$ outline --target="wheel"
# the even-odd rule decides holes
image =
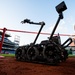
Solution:
[[[66,61],[68,57],[68,53],[67,50],[64,49],[63,56],[64,54],[64,56],[63,60]]]
[[[62,61],[66,61],[67,57],[68,59],[68,54],[67,49],[66,51],[64,47],[60,45],[59,47],[61,51],[60,55],[61,57],[60,61],[61,60]]]
[[[23,61],[27,60],[27,51],[30,46],[28,45],[24,45],[26,46],[22,46],[18,47],[16,51],[15,52],[15,56],[17,60]]]
[[[27,59],[26,52],[27,54],[27,46],[23,46],[22,49],[22,51],[21,60],[24,61]]]
[[[53,64],[58,64],[60,58],[58,50],[57,51],[58,48],[52,45],[53,46],[49,45],[48,46],[44,46],[43,53],[44,59],[46,59],[48,63]]]
[[[21,60],[22,58],[22,47],[21,47],[17,48],[17,50],[15,52],[15,56],[17,60]]]
[[[32,61],[35,60],[36,60],[36,59],[39,54],[39,53],[36,47],[29,47],[29,49],[27,51],[27,56],[28,60]]]

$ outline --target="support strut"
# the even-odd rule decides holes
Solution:
[[[3,43],[5,35],[5,33],[7,29],[5,28],[3,29],[2,38],[0,44],[0,54],[1,52]]]

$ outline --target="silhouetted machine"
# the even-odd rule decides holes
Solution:
[[[65,5],[64,1],[60,3],[60,4],[56,6],[56,11],[58,12],[59,16],[57,21],[51,34],[48,40],[44,40],[40,42],[42,43],[38,44],[36,44],[36,42],[42,29],[45,24],[44,22],[35,23],[35,22],[28,20],[30,19],[24,19],[26,20],[22,21],[22,23],[26,23],[38,25],[41,25],[41,27],[33,43],[28,44],[30,45],[25,45],[18,47],[15,53],[16,60],[22,61],[35,62],[40,63],[53,64],[57,64],[61,62],[66,60],[68,57],[68,53],[66,49],[65,48],[73,41],[71,40],[73,39],[69,38],[62,44],[61,45],[61,40],[59,34],[57,36],[53,36],[56,29],[61,19],[63,19],[63,15],[62,12],[67,9],[66,5]]]

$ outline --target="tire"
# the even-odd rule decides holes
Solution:
[[[61,51],[61,55],[60,53],[61,59],[59,60],[63,61],[66,61],[68,57],[68,54],[67,49],[66,51],[64,47],[60,45],[59,47]]]
[[[29,47],[29,49],[27,51],[27,57],[29,61],[37,60],[35,59],[38,57],[39,53],[36,47]]]
[[[27,51],[27,50],[26,46],[23,46],[22,49],[22,54],[21,58],[23,59],[20,60],[25,61],[27,57],[26,55]]]
[[[54,46],[47,45],[49,46],[44,46],[43,52],[43,56],[45,60],[46,59],[48,63],[53,64],[58,64],[59,62],[60,56],[58,50],[56,49],[59,49]]]
[[[66,61],[68,57],[68,54],[67,50],[64,49],[64,53],[63,51],[64,56],[63,60]]]
[[[17,60],[21,60],[22,58],[22,47],[21,47],[17,48],[17,50],[15,52],[16,61]]]

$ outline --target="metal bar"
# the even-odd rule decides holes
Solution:
[[[44,25],[41,25],[41,27],[33,43],[33,46],[35,44],[39,36],[42,29]]]
[[[8,29],[6,31],[16,32],[27,33],[33,34],[37,34],[38,32],[25,31],[18,30]],[[59,34],[60,36],[75,36],[75,35],[67,34]],[[46,35],[52,35],[50,33],[46,33],[42,32],[39,34]],[[3,30],[3,28],[0,28],[0,30]],[[58,34],[54,34],[54,35],[58,35]]]
[[[63,15],[64,14],[60,13],[57,21],[51,34],[49,40],[51,40],[57,27],[61,19],[63,19]]]
[[[4,28],[3,30],[2,37],[0,44],[0,52],[1,52],[4,39],[6,30],[8,29]]]

